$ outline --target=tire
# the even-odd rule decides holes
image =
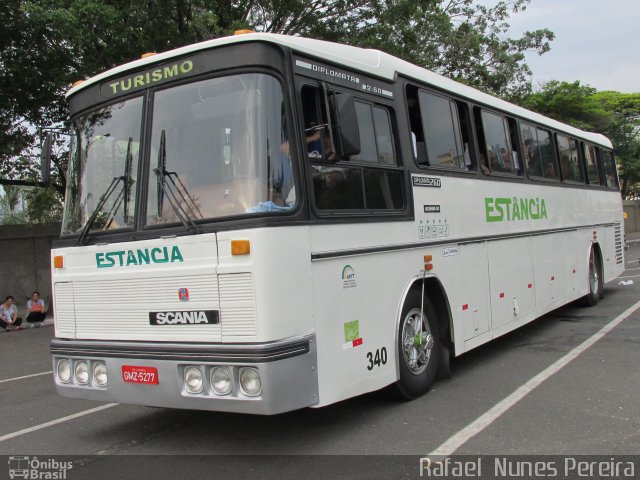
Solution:
[[[580,302],[582,306],[589,307],[595,306],[598,302],[599,298],[602,298],[603,294],[602,274],[601,271],[600,263],[593,247],[590,252],[589,260],[588,275],[587,279],[588,281],[589,291],[585,296],[581,298]]]
[[[407,297],[402,312],[398,330],[398,356],[400,377],[394,386],[397,394],[403,399],[411,400],[423,395],[429,391],[435,381],[441,357],[442,342],[440,338],[435,312],[427,296],[424,300],[424,317],[420,323],[421,316],[420,311],[421,305],[419,293],[415,292]],[[417,325],[422,334],[417,331]]]

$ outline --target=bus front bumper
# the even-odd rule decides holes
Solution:
[[[273,342],[257,344],[188,344],[157,342],[133,342],[54,339],[51,343],[54,381],[58,392],[61,396],[130,404],[136,404],[160,407],[260,414],[275,414],[315,405],[319,402],[315,335]],[[216,386],[229,384],[229,389],[214,388],[214,380],[221,380]],[[191,392],[187,383],[188,379],[191,384]]]

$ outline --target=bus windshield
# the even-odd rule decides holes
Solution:
[[[209,79],[156,92],[154,96],[146,219],[148,225],[170,223],[186,220],[190,222],[203,219],[268,212],[287,211],[295,206],[295,195],[288,140],[284,123],[284,106],[281,86],[275,78],[264,74],[244,74]]]
[[[95,112],[80,118],[74,124],[74,134],[71,138],[71,155],[68,172],[65,210],[63,218],[63,234],[82,233],[87,225],[90,229],[106,230],[120,228],[132,227],[134,222],[136,180],[139,162],[142,112],[142,98],[138,97],[102,108]]]
[[[285,126],[285,110],[281,85],[273,76],[249,73],[214,78],[158,90],[150,97],[151,119],[147,162],[148,182],[144,194],[146,205],[143,223],[149,225],[180,223],[192,228],[199,220],[290,211],[296,206],[296,199],[289,148],[289,140]],[[142,97],[136,97],[101,109],[76,120],[69,170],[63,229],[63,234],[79,233],[81,240],[88,232],[134,227],[136,212],[142,211],[135,205],[138,165],[140,161],[143,118]]]

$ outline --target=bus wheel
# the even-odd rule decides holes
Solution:
[[[581,303],[583,306],[590,307],[596,305],[598,301],[598,299],[602,297],[603,291],[601,268],[596,254],[593,248],[590,251],[588,274],[588,280],[589,292],[581,299]]]
[[[410,400],[425,394],[431,387],[436,377],[441,356],[441,342],[434,310],[428,298],[424,298],[424,315],[421,314],[420,294],[413,294],[407,300],[403,309],[398,334],[398,350],[400,370],[400,377],[394,387],[402,398]]]

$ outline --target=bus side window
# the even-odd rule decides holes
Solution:
[[[396,160],[392,123],[393,112],[385,106],[369,102],[363,99],[356,99],[355,106],[361,144],[361,149],[359,153],[348,158],[338,158],[327,150],[330,146],[328,128],[323,128],[321,139],[323,148],[321,153],[316,155],[310,148],[309,134],[307,129],[308,156],[312,164],[312,174],[315,205],[319,210],[348,211],[355,213],[370,211],[402,210],[405,206],[404,187],[404,176]],[[305,122],[314,122],[318,120],[326,124],[323,93],[316,87],[311,87],[313,95],[303,87],[302,94],[308,97],[303,99],[303,113]],[[337,128],[335,117],[332,115],[333,128]]]
[[[484,173],[504,173],[516,175],[520,174],[522,170],[519,157],[517,150],[512,147],[512,134],[511,130],[515,128],[515,120],[475,107],[475,118],[478,135],[478,139],[482,158],[481,168]]]
[[[561,175],[562,174],[562,181],[569,182],[584,183],[584,178],[579,159],[578,148],[578,144],[576,140],[560,134],[556,136],[559,155]]]
[[[588,181],[589,185],[601,185],[601,181],[599,172],[597,156],[596,147],[590,144],[583,143],[583,153],[585,160],[587,176]]]
[[[306,143],[306,152],[308,157],[314,159],[325,160],[334,157],[327,125],[328,125],[326,111],[321,93],[319,87],[312,85],[304,85],[301,89],[301,99],[304,122],[304,131]]]
[[[529,177],[536,177],[551,180],[557,180],[558,176],[557,171],[551,138],[551,132],[544,130],[523,122],[520,128],[522,142],[524,146],[523,155]]]
[[[429,165],[466,170],[471,164],[470,157],[465,155],[465,150],[463,146],[460,124],[460,116],[456,102],[442,96],[420,90],[419,99],[422,122],[426,135],[427,156]]]
[[[389,115],[387,109],[359,101],[355,101],[356,112],[360,134],[361,142],[361,153],[352,156],[351,161],[370,162],[389,165],[396,165]]]
[[[411,85],[407,85],[406,92],[408,112],[411,134],[412,150],[414,159],[418,165],[428,165],[425,140],[418,97],[418,88]]]
[[[616,170],[616,165],[614,159],[613,152],[606,150],[602,149],[601,151],[602,155],[603,169],[605,177],[606,186],[610,188],[618,188],[618,178]]]
[[[543,169],[543,178],[553,180],[557,180],[558,176],[555,161],[555,157],[553,149],[553,145],[551,139],[551,134],[549,131],[537,128],[538,147],[540,152],[540,157]]]
[[[407,86],[407,97],[414,156],[418,165],[438,166],[468,171],[473,170],[473,163],[471,154],[470,131],[468,124],[467,105],[463,102],[458,101],[433,93],[422,90],[418,91],[417,87]]]

